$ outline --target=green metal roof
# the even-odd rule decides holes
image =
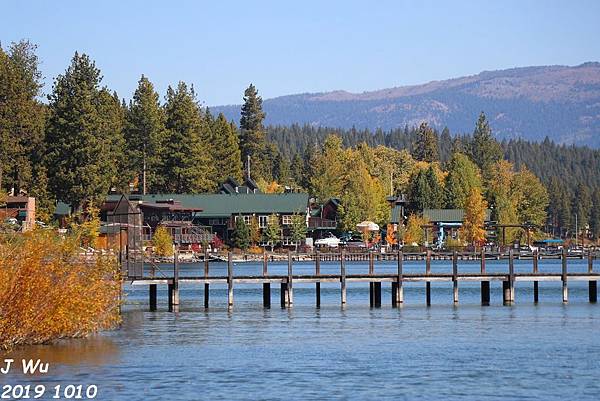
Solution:
[[[425,209],[423,212],[423,216],[433,223],[445,222],[448,223],[457,223],[463,221],[464,211],[463,209]],[[485,217],[485,221],[490,221],[491,211],[490,209],[486,209]]]
[[[244,214],[254,213],[259,214],[270,214],[275,213],[282,214],[305,213],[308,203],[308,194],[304,193],[269,194],[254,194],[164,194],[130,195],[129,197],[132,201],[137,200],[148,202],[164,201],[170,199],[181,202],[182,206],[192,208],[197,208],[202,209],[202,212],[197,212],[195,216],[202,217],[227,217],[237,213]],[[118,201],[121,195],[108,195],[107,201]]]

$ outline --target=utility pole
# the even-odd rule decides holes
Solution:
[[[251,170],[250,169],[250,155],[247,155],[247,178],[250,179]]]
[[[146,144],[144,144],[143,147],[143,195],[146,195]]]
[[[576,212],[575,214],[575,242],[576,248],[578,245],[578,216]]]

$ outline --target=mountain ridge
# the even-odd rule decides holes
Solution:
[[[357,93],[340,90],[327,92],[286,95],[264,100],[263,106],[266,113],[266,124],[277,125],[289,125],[294,123],[343,128],[394,129],[418,124],[423,120],[438,128],[446,126],[454,133],[471,133],[479,111],[485,112],[498,139],[518,138],[539,141],[547,136],[558,143],[587,145],[600,148],[600,62],[588,62],[575,66],[564,66],[560,65],[519,67],[502,70],[486,71],[473,75],[429,82],[417,85],[401,86]],[[222,112],[230,119],[239,120],[239,105],[210,107],[212,112]]]

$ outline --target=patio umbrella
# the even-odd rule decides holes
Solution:
[[[371,221],[364,221],[358,224],[357,223],[357,228],[361,231],[365,232],[366,231],[377,231],[379,230],[379,226],[375,223]]]

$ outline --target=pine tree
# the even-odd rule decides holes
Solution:
[[[248,249],[250,242],[250,231],[248,225],[244,221],[243,217],[240,215],[238,215],[235,224],[235,228],[232,234],[232,243],[234,247],[244,250]]]
[[[33,184],[32,177],[36,155],[41,156],[43,149],[45,108],[38,100],[42,83],[42,75],[38,68],[38,59],[35,53],[36,46],[27,41],[22,41],[11,45],[7,54],[0,46],[0,187],[13,190],[17,195],[21,189],[30,190]]]
[[[158,93],[154,90],[154,86],[143,74],[139,81],[127,114],[126,138],[127,142],[127,156],[129,163],[129,168],[136,177],[142,193],[159,191],[165,187],[164,177],[160,174],[164,161],[164,152],[168,133],[165,126],[165,116],[164,111],[160,104]]]
[[[593,205],[592,200],[592,195],[589,190],[588,186],[582,183],[578,183],[574,195],[572,202],[572,208],[577,216],[578,224],[578,229],[583,230],[589,224]]]
[[[471,146],[471,157],[482,171],[484,177],[488,178],[495,163],[501,159],[503,155],[502,149],[499,143],[494,138],[484,113],[482,112],[479,117],[473,135]]]
[[[591,217],[590,222],[590,226],[593,238],[600,241],[600,187],[596,187],[593,193],[592,200],[593,200],[592,205]]]
[[[48,148],[47,162],[49,186],[57,199],[71,204],[72,208],[78,208],[88,201],[100,201],[108,191],[114,178],[114,172],[108,164],[118,165],[118,161],[112,153],[114,149],[111,145],[113,141],[110,125],[98,111],[104,110],[106,95],[101,98],[99,86],[101,79],[99,70],[87,55],[75,53],[70,66],[63,75],[59,75],[55,81],[52,93],[49,97],[49,117],[46,140]]]
[[[559,181],[557,177],[552,177],[550,181],[548,190],[549,196],[549,210],[552,226],[559,230],[555,233],[559,236],[561,236],[569,230],[571,225],[571,204],[569,196],[565,188],[564,184]]]
[[[239,145],[239,141],[237,133],[232,124],[227,121],[224,115],[220,113],[216,120],[212,124],[212,136],[213,158],[216,170],[216,178],[217,182],[222,182],[229,177],[239,180],[242,180],[242,173],[241,154]]]
[[[104,148],[109,150],[106,154],[98,155],[98,162],[102,164],[103,173],[109,175],[109,180],[110,188],[116,192],[123,193],[127,191],[129,186],[128,172],[128,164],[125,151],[124,126],[125,128],[125,111],[115,91],[112,95],[105,87],[99,91],[97,108],[99,127],[97,132],[104,143]]]
[[[442,208],[444,201],[444,189],[441,185],[439,181],[436,173],[432,165],[430,165],[426,172],[426,177],[429,188],[430,198],[428,207],[434,209]]]
[[[429,162],[429,163],[440,160],[439,159],[438,138],[436,133],[428,126],[426,122],[423,122],[420,126],[418,132],[413,155],[416,160]]]
[[[211,156],[213,150],[210,143],[209,132],[203,121],[193,88],[188,88],[185,83],[179,82],[177,89],[168,88],[165,107],[166,115],[166,127],[169,131],[169,136],[165,150],[165,159],[162,172],[165,182],[164,191],[178,193],[196,193],[212,191],[216,188],[215,169]]]
[[[297,152],[293,158],[290,167],[290,173],[291,179],[294,184],[302,186],[303,168],[303,160]]]
[[[251,162],[251,171],[252,177],[256,179],[261,178],[268,180],[272,177],[265,177],[267,168],[263,160],[265,155],[266,148],[265,131],[263,124],[265,114],[262,109],[262,98],[258,95],[258,91],[251,83],[244,93],[244,103],[241,108],[240,131],[240,145],[242,157],[244,164],[250,156]]]

